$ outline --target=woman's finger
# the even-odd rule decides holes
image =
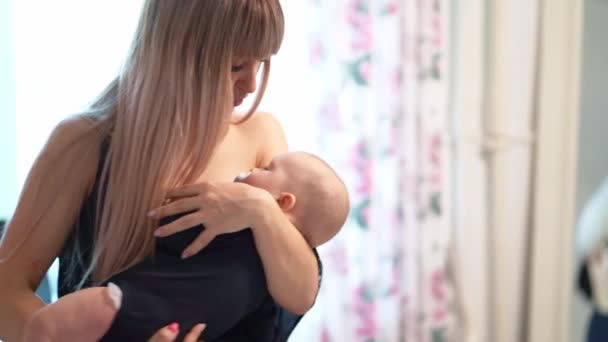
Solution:
[[[196,254],[208,245],[217,235],[213,233],[213,232],[209,230],[205,230],[186,248],[182,254],[182,260]]]
[[[206,191],[206,183],[199,183],[195,184],[189,185],[170,190],[165,197],[169,198],[173,198],[188,197],[196,196],[205,191]]]
[[[178,337],[179,331],[179,326],[176,322],[162,328],[153,335],[147,342],[173,342]]]
[[[195,342],[199,341],[199,337],[206,327],[206,325],[201,323],[194,326],[190,332],[186,335],[183,341],[184,342]]]
[[[183,198],[169,203],[160,207],[151,210],[148,214],[149,217],[156,219],[160,219],[174,215],[188,212],[200,209],[200,201],[195,197],[190,197],[186,198]]]
[[[189,229],[203,223],[202,222],[200,212],[196,212],[181,217],[178,219],[166,225],[160,227],[153,233],[157,237],[164,237],[169,236],[182,231]]]

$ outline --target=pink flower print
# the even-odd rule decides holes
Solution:
[[[373,43],[373,24],[371,15],[362,9],[363,5],[359,0],[351,0],[346,10],[346,20],[353,29],[353,40],[351,43],[351,47],[353,51],[362,52],[367,52],[371,51]]]
[[[371,76],[372,69],[372,65],[371,61],[372,57],[370,54],[366,54],[355,61],[351,65],[349,70],[353,79],[357,85],[364,86],[368,86]]]
[[[430,152],[430,159],[432,164],[437,167],[441,166],[441,149],[442,145],[441,143],[441,139],[438,134],[434,134],[431,139],[430,142],[430,148],[429,146]]]
[[[392,84],[393,82],[393,89],[396,93],[400,93],[402,91],[403,81],[403,74],[402,70],[400,68],[393,70]]]
[[[439,50],[443,43],[442,26],[441,10],[440,1],[435,1],[433,8],[434,13],[432,13],[432,20],[431,25],[433,37],[432,39],[433,43],[433,47],[438,50]]]
[[[365,229],[369,228],[370,216],[370,201],[369,197],[364,197],[352,210],[353,215],[357,224],[358,224],[360,228]]]
[[[332,93],[326,100],[322,105],[320,109],[321,123],[322,127],[328,130],[332,130],[336,131],[342,129],[342,124],[340,116],[340,110],[339,105],[337,101],[337,95]]]
[[[366,59],[359,63],[358,69],[359,67],[359,72],[364,81],[368,84],[370,83],[371,77],[372,68],[372,64],[369,59]]]
[[[361,170],[360,177],[360,182],[359,186],[355,189],[358,194],[365,195],[371,194],[372,185],[371,176],[371,164],[367,163],[361,167],[360,172]]]
[[[440,323],[444,321],[447,318],[448,314],[447,310],[445,308],[441,307],[434,309],[431,315],[431,318],[434,323]]]
[[[438,188],[441,184],[442,179],[441,170],[442,159],[441,158],[441,147],[442,149],[441,139],[438,134],[434,134],[431,139],[429,148],[430,158],[431,163],[433,166],[432,170],[433,174],[431,176],[431,183],[434,187]]]
[[[437,173],[435,173],[430,176],[431,180],[431,183],[435,189],[441,186],[442,177],[441,174]]]
[[[348,262],[346,250],[343,246],[341,246],[331,249],[328,255],[329,260],[328,261],[328,266],[333,267],[336,273],[343,276],[347,275],[348,271]]]
[[[391,218],[391,222],[395,231],[401,232],[402,228],[403,216],[401,208],[397,207],[392,210]]]
[[[376,307],[368,291],[364,286],[360,286],[354,293],[353,308],[354,313],[358,316],[359,320],[355,330],[358,337],[363,338],[374,338],[378,330],[377,323],[375,319],[376,313]]]
[[[368,158],[367,145],[362,141],[355,145],[353,151],[350,163],[353,169],[357,171],[359,175],[360,182],[355,189],[356,193],[362,195],[367,195],[371,193],[372,182],[371,178],[372,172],[372,164]]]
[[[373,36],[372,31],[371,20],[363,26],[359,31],[354,33],[355,37],[354,36],[351,45],[351,47],[354,52],[366,53],[372,50],[373,44]]]
[[[371,207],[369,197],[366,201],[367,203],[368,204],[364,206],[363,213],[363,218],[366,226],[368,226],[371,221]],[[369,188],[371,189],[371,185]]]
[[[395,259],[393,263],[392,272],[392,283],[390,288],[388,292],[388,296],[396,296],[399,294],[401,286],[401,268],[400,270],[401,264],[400,260],[402,259],[395,255]]]
[[[312,65],[316,65],[321,62],[324,58],[325,53],[324,52],[325,49],[321,40],[319,37],[315,37],[312,42],[311,47],[310,54],[311,52],[310,58],[310,62]]]
[[[398,153],[400,148],[402,147],[400,143],[402,138],[401,129],[401,120],[403,120],[399,117],[401,114],[401,108],[395,107],[393,110],[391,125],[389,133],[390,135],[389,150],[388,152],[390,157],[398,157]]]
[[[431,277],[431,293],[432,297],[435,302],[435,307],[432,312],[431,317],[434,322],[441,322],[447,317],[448,313],[446,307],[445,309],[446,296],[444,291],[443,274],[441,271],[434,271]]]
[[[399,8],[399,0],[391,0],[387,5],[386,9],[385,10],[385,14],[390,15],[396,14],[398,12]]]
[[[331,342],[330,334],[329,333],[327,326],[324,324],[322,328],[320,340],[322,341],[320,342]]]
[[[438,301],[442,301],[445,299],[445,295],[443,291],[443,275],[441,271],[436,271],[432,273],[431,278],[431,293],[434,300]]]

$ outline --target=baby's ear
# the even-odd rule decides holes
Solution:
[[[282,211],[287,212],[291,210],[295,207],[296,202],[296,198],[294,194],[285,192],[281,193],[277,202],[282,210]]]

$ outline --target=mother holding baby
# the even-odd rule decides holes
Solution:
[[[34,334],[49,341],[74,333],[82,339],[118,341],[137,336],[142,340],[163,341],[185,340],[284,341],[300,318],[314,303],[320,283],[321,269],[314,247],[293,224],[280,198],[268,190],[232,180],[241,172],[265,167],[288,148],[280,125],[271,115],[255,112],[268,82],[271,56],[278,52],[283,36],[283,14],[278,0],[149,0],[145,3],[133,44],[121,72],[86,112],[58,124],[32,167],[0,247],[0,340],[16,342]],[[111,283],[109,294],[122,293],[122,304],[108,331],[96,332],[78,319],[86,320],[87,310],[68,313],[45,306],[33,293],[55,258],[60,257],[59,302],[73,304],[70,300]],[[337,187],[335,200],[338,204],[330,231],[335,232],[343,223],[349,208],[345,190]],[[262,72],[259,90],[252,109],[242,117],[234,113],[234,108],[256,90],[258,69]],[[60,331],[67,325],[74,331]]]

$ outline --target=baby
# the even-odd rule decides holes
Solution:
[[[254,169],[238,175],[234,181],[265,189],[274,197],[281,209],[312,247],[320,246],[336,235],[343,225],[349,212],[349,199],[346,187],[332,168],[317,156],[303,152],[288,152],[280,155],[273,159],[267,167]],[[36,316],[30,332],[38,338],[28,341],[41,340],[39,336],[46,336],[46,341],[97,341],[109,328],[121,304],[122,296],[121,289],[112,284],[107,287],[96,287],[83,290],[61,298],[56,302],[42,309]],[[82,308],[99,308],[102,302],[105,306],[105,310],[83,310]]]
[[[267,167],[254,169],[238,176],[236,180],[257,187],[267,190],[277,201],[282,210],[299,230],[313,248],[321,245],[331,239],[343,225],[349,210],[349,202],[347,189],[333,169],[326,163],[316,156],[303,152],[290,152],[275,157]]]

